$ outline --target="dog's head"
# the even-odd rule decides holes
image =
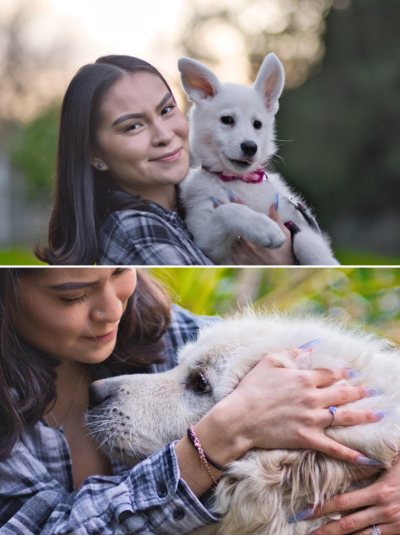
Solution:
[[[269,157],[275,153],[276,147],[274,140],[274,117],[278,109],[278,100],[284,85],[284,71],[279,59],[273,54],[269,54],[264,60],[257,77],[252,87],[247,87],[237,84],[221,83],[212,71],[197,61],[187,58],[181,58],[178,63],[183,86],[189,98],[194,104],[190,112],[190,134],[191,148],[205,166],[210,167],[212,171],[227,171],[231,174],[243,175],[254,170],[262,164],[266,163]]]

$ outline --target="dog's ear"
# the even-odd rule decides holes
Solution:
[[[252,87],[263,96],[267,109],[274,114],[278,111],[278,100],[282,92],[284,85],[284,71],[281,63],[275,54],[271,53],[267,55],[262,64],[260,70]]]
[[[182,84],[190,100],[194,102],[215,96],[218,92],[221,85],[216,75],[209,69],[200,63],[190,58],[180,58],[178,61],[178,68],[181,73]]]

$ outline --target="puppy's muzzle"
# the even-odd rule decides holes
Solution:
[[[94,408],[102,403],[106,400],[113,396],[113,393],[115,389],[112,385],[106,384],[109,382],[104,382],[99,380],[91,384],[89,388],[89,410]]]

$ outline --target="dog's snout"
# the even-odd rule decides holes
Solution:
[[[104,381],[96,381],[90,385],[89,390],[89,409],[93,408],[101,403],[111,396],[111,390]]]
[[[241,143],[241,149],[243,153],[247,156],[253,156],[257,151],[257,145],[255,142],[251,141],[245,141]]]

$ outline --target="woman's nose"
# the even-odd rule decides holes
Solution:
[[[118,322],[121,318],[124,309],[122,301],[111,291],[107,296],[103,296],[103,299],[99,300],[95,307],[93,308],[92,313],[92,320],[97,321],[108,323],[113,323]]]
[[[157,125],[154,132],[153,141],[153,145],[168,144],[171,142],[175,135],[173,131],[169,128],[165,127],[167,126],[163,124],[159,125]]]

